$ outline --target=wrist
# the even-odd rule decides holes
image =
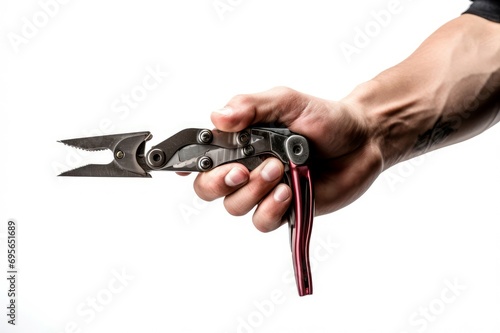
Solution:
[[[358,112],[365,122],[370,143],[379,150],[383,160],[383,170],[387,169],[400,162],[418,155],[414,149],[417,139],[423,128],[431,127],[439,117],[438,109],[435,105],[435,101],[422,99],[422,92],[410,82],[405,82],[399,79],[390,78],[394,73],[388,72],[360,85],[342,101]],[[424,94],[428,96],[433,94]]]

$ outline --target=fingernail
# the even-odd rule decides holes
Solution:
[[[232,187],[240,185],[246,181],[247,180],[247,176],[245,172],[238,168],[234,168],[230,170],[230,172],[225,176],[224,180],[226,185]]]
[[[215,113],[221,114],[222,115],[227,116],[231,114],[232,114],[233,110],[229,107],[228,106],[224,107],[224,108],[213,111]]]
[[[279,202],[283,202],[287,200],[290,196],[290,192],[287,186],[285,185],[279,185],[275,190],[274,194],[273,196],[275,201]]]
[[[277,164],[281,162],[279,162],[275,160],[271,160],[266,164],[261,172],[262,178],[267,181],[270,182],[274,181],[280,177],[281,173],[281,169],[280,165]]]

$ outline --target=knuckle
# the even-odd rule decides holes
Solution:
[[[283,216],[288,208],[289,205],[286,203],[277,204],[268,196],[258,207],[255,212],[252,219],[255,227],[260,231],[266,233],[275,230],[281,226],[283,222]]]
[[[260,232],[267,233],[272,231],[276,229],[276,225],[278,225],[281,220],[281,216],[277,216],[268,209],[260,210],[254,213],[252,220],[254,225]]]
[[[240,205],[236,204],[234,201],[227,197],[226,197],[223,202],[225,208],[228,213],[233,216],[242,216],[244,215],[249,211],[245,209]]]
[[[246,94],[240,94],[233,97],[228,104],[230,105],[237,106],[240,108],[245,110],[252,107],[254,104],[254,99],[252,95]]]
[[[269,227],[266,223],[262,223],[262,221],[260,220],[256,220],[254,217],[253,222],[253,223],[256,229],[261,232],[263,233],[267,233],[272,231],[274,229],[269,228]]]
[[[252,183],[249,183],[246,187],[247,196],[250,200],[250,198],[255,202],[259,202],[262,198],[262,196],[269,190],[263,187],[265,186],[260,186],[256,184]]]
[[[298,93],[297,91],[293,89],[286,86],[277,86],[273,88],[272,89],[273,93],[279,96],[286,98],[288,97],[289,98],[297,95]]]
[[[194,189],[196,194],[202,199],[206,201],[212,201],[216,199],[225,195],[225,187],[222,181],[217,181],[213,179],[206,173],[200,173],[197,177],[194,183]]]
[[[194,188],[196,195],[200,198],[205,201],[212,201],[216,199],[213,195],[210,194],[210,191],[208,191],[199,186],[195,185]]]

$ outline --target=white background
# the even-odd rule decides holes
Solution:
[[[7,221],[14,218],[18,225],[19,267],[17,326],[7,325],[7,279],[0,278],[0,332],[375,332],[497,332],[500,328],[500,232],[497,213],[500,159],[499,128],[494,128],[474,139],[393,168],[384,173],[361,199],[339,212],[316,219],[311,242],[314,265],[314,295],[300,298],[290,277],[292,267],[286,227],[263,235],[252,226],[250,215],[238,218],[227,215],[220,200],[208,204],[197,200],[192,188],[193,176],[183,178],[171,173],[155,173],[151,179],[57,178],[59,172],[95,161],[110,160],[108,154],[85,155],[56,141],[81,136],[150,130],[155,144],[185,127],[211,127],[209,112],[223,106],[234,94],[258,92],[281,84],[317,96],[339,100],[357,85],[408,56],[430,33],[468,8],[469,1],[399,1],[398,10],[383,27],[373,28],[374,13],[387,9],[391,1],[306,1],[222,0],[230,8],[222,14],[215,9],[213,0],[183,1],[70,1],[55,8],[53,1],[0,1],[0,129],[2,144],[0,178],[0,277],[6,275],[7,265],[5,237]],[[139,102],[116,113],[123,96],[139,90],[150,69],[162,72],[160,82]],[[357,29],[364,29],[372,24],[372,38],[348,60],[339,47],[343,42],[353,44]],[[50,17],[41,7],[52,2]],[[116,274],[126,274],[126,282],[116,281]],[[449,283],[465,288],[451,292]],[[36,22],[35,30],[25,27]],[[428,317],[419,314],[429,309]]]

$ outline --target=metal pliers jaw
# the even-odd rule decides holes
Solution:
[[[60,176],[123,177],[151,177],[149,171],[173,171],[204,172],[226,163],[239,162],[251,170],[255,169],[266,157],[273,156],[281,160],[285,166],[285,175],[283,181],[291,187],[293,195],[293,202],[283,220],[289,224],[292,258],[299,296],[312,294],[312,282],[309,258],[309,244],[312,228],[314,212],[314,194],[310,171],[307,164],[309,157],[309,146],[307,140],[302,136],[283,128],[251,127],[239,132],[231,133],[214,130],[189,128],[181,131],[146,151],[145,145],[152,137],[150,131],[64,140],[60,141],[67,145],[86,150],[99,150],[108,149],[113,152],[113,161],[107,165],[93,164],[62,173]]]
[[[90,151],[112,150],[114,158],[109,164],[91,164],[61,173],[59,176],[76,176],[99,177],[152,177],[144,168],[143,161],[146,141],[150,140],[152,136],[150,132],[139,132],[133,133],[99,136],[73,139],[61,140],[62,143],[77,148]]]

